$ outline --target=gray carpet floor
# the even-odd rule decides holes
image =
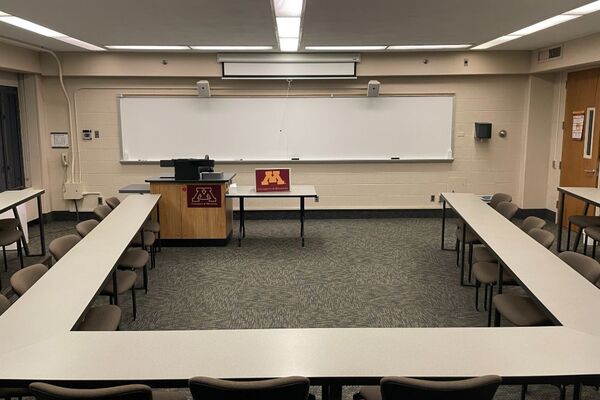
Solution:
[[[123,296],[120,305],[124,309],[122,330],[292,328],[343,327],[446,327],[487,326],[487,314],[474,309],[474,288],[460,286],[454,251],[441,251],[439,245],[441,221],[435,218],[308,220],[306,227],[306,247],[300,247],[298,222],[291,220],[247,220],[247,235],[240,248],[234,240],[226,247],[210,247],[164,248],[157,256],[157,268],[150,271],[149,294],[138,294],[138,319],[132,322],[130,296]],[[54,238],[74,231],[75,222],[51,222],[46,227],[48,243]],[[535,385],[530,388],[530,399],[558,399],[558,391],[550,385]],[[496,395],[497,399],[519,399],[519,388],[503,386]],[[8,286],[8,277],[19,267],[15,255],[11,253],[9,272],[0,271],[3,289]],[[600,399],[600,393],[590,388],[584,388],[583,399]],[[447,247],[454,247],[454,226],[449,224],[447,232]],[[39,239],[33,226],[31,244],[33,250],[39,249]],[[343,391],[344,399],[350,399],[357,388],[349,387]],[[27,259],[27,264],[35,263],[36,259]],[[555,231],[554,224],[546,228]]]

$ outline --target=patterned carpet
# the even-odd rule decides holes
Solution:
[[[129,296],[123,296],[121,303],[124,312],[122,330],[292,328],[345,327],[445,327],[486,326],[488,314],[474,310],[474,288],[460,287],[454,252],[439,250],[440,220],[436,218],[307,220],[305,248],[300,246],[298,221],[289,220],[250,220],[246,222],[247,235],[239,249],[235,240],[225,247],[165,248],[157,255],[157,268],[150,271],[150,292],[146,295],[139,291],[137,321],[131,321],[131,304]],[[54,222],[47,225],[48,242],[56,237],[73,232],[74,222]],[[558,398],[558,390],[548,384],[530,387],[530,399]],[[496,399],[519,399],[519,389],[515,387],[501,387]],[[12,253],[9,273],[0,272],[3,288],[8,287],[8,276],[18,268],[16,257]],[[583,399],[600,399],[597,391],[586,387]],[[448,225],[447,246],[452,248],[454,238],[453,225]],[[344,399],[350,399],[356,388],[344,388]],[[32,236],[32,249],[39,248],[39,238]],[[312,391],[319,397],[318,388]]]

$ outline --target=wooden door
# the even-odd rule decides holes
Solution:
[[[573,139],[573,115],[585,111],[590,107],[595,107],[594,119],[597,119],[596,113],[600,110],[600,93],[599,86],[600,68],[569,73],[567,80],[567,92],[565,108],[560,183],[561,186],[590,187],[598,187],[598,169],[600,134],[599,136],[600,123],[595,120],[593,126],[593,139],[589,142],[591,154],[590,158],[584,158],[585,133],[585,124],[582,140]],[[583,202],[567,195],[565,205],[563,224],[568,224],[568,216],[583,213]],[[588,214],[594,214],[593,207],[590,207]],[[586,114],[586,124],[588,118]]]

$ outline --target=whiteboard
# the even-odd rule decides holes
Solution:
[[[217,97],[205,98],[193,97],[123,96],[119,98],[122,161],[153,161],[176,158],[201,158],[206,154],[218,161],[282,161],[294,159],[310,161],[342,160],[452,160],[453,119],[454,115],[454,95],[355,97]]]

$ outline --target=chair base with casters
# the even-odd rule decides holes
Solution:
[[[93,307],[88,310],[84,317],[84,320],[78,325],[77,330],[80,331],[114,331],[119,330],[119,326],[121,321],[122,311],[117,305],[103,305],[101,306]]]
[[[128,291],[131,291],[133,314],[133,320],[136,320],[137,316],[136,298],[135,289],[135,284],[137,280],[137,274],[132,271],[123,271],[117,270],[114,275],[116,275],[116,294],[114,288],[113,275],[110,276],[101,293],[103,295],[109,296],[110,304],[118,305],[118,295],[122,294]]]

